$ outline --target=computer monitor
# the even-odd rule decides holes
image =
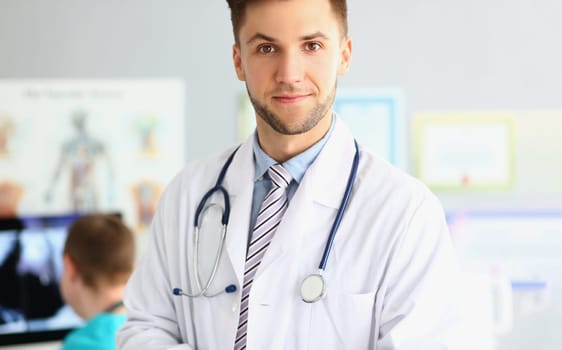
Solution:
[[[62,299],[59,289],[59,283],[62,272],[62,253],[69,226],[78,218],[79,214],[68,214],[64,215],[32,216],[13,218],[0,218],[0,345],[28,343],[62,339],[66,333],[84,323]]]

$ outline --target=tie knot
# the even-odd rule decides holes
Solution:
[[[277,187],[286,188],[292,180],[292,176],[281,164],[277,163],[271,166],[268,170],[268,173],[273,183]]]

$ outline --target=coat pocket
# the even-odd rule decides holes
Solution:
[[[309,343],[308,349],[351,349],[355,350],[368,349],[371,336],[374,332],[374,307],[375,293],[355,294],[348,294],[328,291],[327,294],[322,300],[312,304]]]

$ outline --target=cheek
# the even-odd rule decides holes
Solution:
[[[249,88],[255,90],[260,90],[262,89],[274,81],[272,72],[268,68],[265,64],[263,65],[255,64],[247,66],[244,72],[245,76],[245,80]]]
[[[269,84],[265,82],[261,79],[254,79],[246,77],[246,82],[247,88],[252,98],[256,99],[260,101],[265,102],[263,100],[267,98],[268,94],[275,89],[275,84]]]
[[[327,60],[325,61],[317,62],[317,64],[311,65],[308,71],[310,78],[317,87],[327,93],[326,90],[331,91],[334,85],[337,78],[337,61]]]

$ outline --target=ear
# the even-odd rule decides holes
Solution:
[[[69,255],[64,255],[63,258],[63,266],[65,273],[68,277],[69,281],[75,281],[79,276],[76,264]]]
[[[240,49],[237,45],[238,44],[234,44],[233,47],[233,61],[236,73],[237,76],[240,81],[245,81],[245,77],[244,70],[242,66],[241,54]]]
[[[352,52],[352,41],[350,37],[345,37],[347,38],[342,39],[342,42],[340,56],[340,60],[337,72],[338,76],[342,76],[346,74],[349,69],[349,66],[351,62]]]

